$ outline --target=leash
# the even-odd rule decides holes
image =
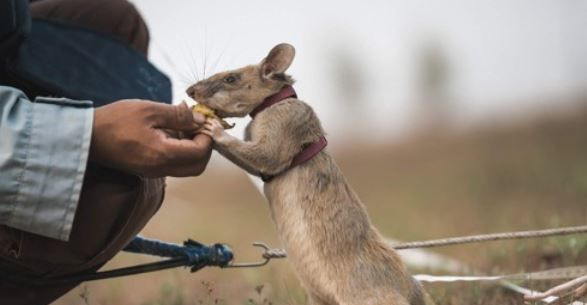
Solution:
[[[136,236],[122,251],[169,258],[161,261],[104,271],[88,271],[70,275],[44,278],[11,273],[0,269],[0,279],[27,286],[54,285],[90,281],[112,278],[151,272],[180,267],[188,267],[193,274],[205,267],[236,268],[259,267],[268,264],[271,259],[286,258],[288,253],[282,249],[271,249],[266,244],[257,242],[252,245],[263,250],[262,256],[263,260],[255,262],[237,263],[233,262],[234,254],[228,245],[219,243],[208,246],[193,240],[189,239],[181,245],[172,243],[168,243]],[[565,235],[583,233],[587,232],[587,226],[572,227],[552,229],[479,235],[434,240],[419,242],[412,242],[393,245],[396,250],[431,247],[480,242]],[[476,278],[453,277],[449,279],[431,278],[421,275],[421,280],[440,281],[502,280],[511,276]]]
[[[262,255],[263,261],[247,263],[234,263],[233,259],[234,255],[230,247],[225,244],[204,245],[196,241],[189,239],[182,244],[167,243],[137,236],[122,250],[126,252],[169,258],[161,261],[103,271],[87,271],[75,274],[45,278],[12,273],[0,270],[0,279],[21,285],[33,286],[50,285],[56,285],[113,278],[151,272],[180,267],[188,267],[193,274],[205,267],[235,268],[254,267],[264,266],[273,258],[285,257],[285,252],[278,249],[271,249],[262,243],[254,243],[253,246],[264,249]]]

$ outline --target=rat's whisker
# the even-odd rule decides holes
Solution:
[[[169,54],[161,44],[159,44],[157,40],[151,40],[151,41],[156,48],[154,49],[158,50],[166,64],[171,68],[171,72],[173,72],[178,78],[183,80],[183,81],[191,79],[188,77],[186,77],[185,70],[181,69],[177,66],[173,60],[169,55]]]
[[[183,81],[184,82],[194,82],[195,76],[189,70],[189,68],[187,72],[185,69],[186,68],[181,69],[177,68],[174,68],[174,72],[175,72],[179,80]]]
[[[179,70],[175,69],[174,71],[177,75],[180,80],[185,81],[191,81],[191,77],[190,79],[189,75],[184,74],[187,73],[183,70]]]
[[[216,59],[212,64],[210,69],[212,74],[214,72],[218,66],[219,63],[223,56],[226,49],[226,48],[220,53],[219,54]]]
[[[188,79],[192,79],[195,81],[198,79],[193,70],[189,62],[188,62],[184,65],[184,69],[187,68],[188,77]],[[184,62],[187,61],[189,61],[189,55],[186,50],[187,49],[181,48],[180,47],[182,57]],[[186,48],[187,48],[185,44],[184,46]]]
[[[177,80],[183,83],[191,85],[195,82],[194,81],[193,79],[189,77],[185,77],[185,75],[183,74],[177,73]]]
[[[183,79],[179,79],[178,81],[182,87],[188,87],[194,84],[191,81]]]
[[[194,77],[196,82],[200,80],[201,79],[198,72],[197,61],[196,61],[194,56],[194,52],[192,52],[192,49],[190,45],[187,45],[188,50],[188,54],[187,56],[191,63],[190,68],[190,70],[195,77]]]
[[[204,46],[203,57],[204,55],[203,62],[203,77],[205,80],[206,76],[206,72],[207,56],[207,28],[204,28]]]
[[[211,71],[214,72],[218,66],[218,65],[220,62],[226,51],[231,40],[229,39],[226,43],[222,49],[222,50],[217,58],[213,64],[212,68],[211,66]]]

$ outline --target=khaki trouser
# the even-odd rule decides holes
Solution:
[[[0,225],[0,269],[6,272],[38,277],[50,277],[96,270],[118,253],[146,224],[159,208],[163,200],[165,184],[164,179],[147,179],[90,164],[87,169],[69,241],[65,242],[32,234]],[[53,19],[110,34],[127,43],[146,55],[148,46],[149,36],[145,23],[135,8],[125,0],[44,0],[34,2],[31,7],[33,18]],[[21,305],[48,304],[79,284],[51,285],[31,287],[13,283],[0,278],[0,304]]]
[[[145,179],[98,168],[93,166],[86,175],[69,242],[65,242],[0,226],[0,268],[5,271],[32,276],[51,277],[97,269],[119,252],[146,224],[159,208],[163,199],[164,179]],[[18,285],[2,280],[0,284],[0,304],[47,304],[54,300],[79,284],[32,286]]]

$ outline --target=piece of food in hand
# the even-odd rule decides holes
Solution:
[[[197,105],[193,106],[192,111],[197,112],[205,116],[206,118],[215,119],[219,121],[224,129],[229,129],[233,128],[236,124],[230,124],[216,115],[213,109],[210,108],[203,104],[195,104]]]

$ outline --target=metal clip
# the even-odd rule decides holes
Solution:
[[[271,259],[276,258],[285,258],[286,254],[284,250],[280,249],[270,249],[265,243],[259,242],[253,242],[252,246],[264,249],[262,256],[264,261],[255,262],[241,263],[231,263],[223,268],[239,268],[256,267],[260,267],[268,264]]]

